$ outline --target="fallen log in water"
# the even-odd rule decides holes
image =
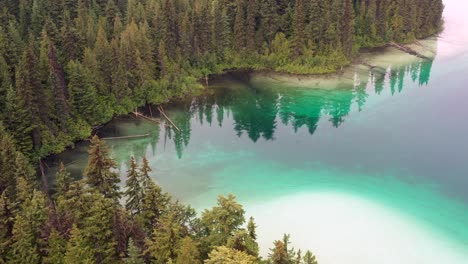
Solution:
[[[158,107],[159,112],[163,115],[178,132],[180,132],[180,130],[174,123],[164,112],[161,106]]]
[[[408,47],[400,45],[394,42],[390,42],[389,45],[398,49],[404,52],[414,56],[418,57],[422,59],[431,60],[430,58],[425,56],[414,50]]]
[[[113,140],[124,139],[139,138],[146,137],[150,136],[150,133],[146,133],[148,134],[134,135],[125,136],[113,137],[109,137],[101,138],[104,140]]]
[[[150,121],[154,122],[159,123],[159,120],[151,117],[148,117],[136,111],[132,113],[137,117],[141,117]]]

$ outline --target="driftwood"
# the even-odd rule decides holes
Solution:
[[[137,117],[141,117],[150,121],[154,122],[159,123],[159,120],[151,117],[148,117],[136,111],[132,113]]]
[[[158,108],[159,111],[168,121],[179,133],[180,131],[180,130],[174,123],[164,112],[164,111],[160,105]]]
[[[414,50],[408,47],[400,45],[394,42],[390,42],[389,45],[398,49],[404,52],[414,56],[418,57],[422,59],[430,60],[430,58],[425,56]]]
[[[146,133],[148,134],[135,135],[125,136],[114,137],[110,137],[102,138],[104,140],[113,140],[124,139],[139,138],[146,137],[150,136],[150,133]]]

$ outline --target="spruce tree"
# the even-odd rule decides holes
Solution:
[[[47,219],[47,210],[45,196],[39,191],[34,191],[30,199],[26,200],[21,206],[21,210],[16,216],[11,239],[12,241],[9,263],[40,263],[41,259],[39,252],[39,246],[42,244],[40,234],[42,227],[44,226]]]
[[[91,204],[87,213],[88,215],[83,221],[83,226],[81,230],[83,236],[93,246],[92,250],[95,259],[97,263],[115,263],[117,255],[116,248],[116,243],[114,233],[114,217],[116,209],[115,200],[103,197],[100,193],[92,192],[89,197],[89,200]]]
[[[70,96],[70,104],[74,109],[76,114],[86,120],[89,124],[93,125],[103,121],[105,116],[100,109],[96,89],[91,80],[91,74],[88,69],[84,67],[80,62],[70,61],[67,66],[67,72],[69,81],[68,85]]]
[[[293,26],[292,43],[293,53],[297,56],[298,56],[302,55],[305,44],[305,17],[304,4],[303,0],[296,0],[294,8]]]
[[[7,196],[6,191],[3,191],[0,195],[0,262],[6,263],[6,254],[11,243],[11,238],[14,221],[14,205],[11,201]]]
[[[145,191],[153,181],[150,176],[150,172],[152,171],[151,166],[150,168],[148,160],[145,155],[142,160],[142,164],[140,170],[140,176],[141,180],[140,181],[142,186]]]
[[[168,207],[170,199],[169,195],[163,192],[160,187],[151,181],[148,186],[144,188],[144,194],[142,202],[142,206],[141,211],[139,215],[139,221],[142,225],[146,231],[150,232],[154,226],[158,224],[162,215],[168,211]]]
[[[14,140],[5,130],[1,122],[0,123],[0,192],[2,195],[6,195],[8,199],[12,199],[16,194],[15,161],[18,154],[15,147]]]
[[[146,239],[146,249],[145,253],[152,257],[154,263],[160,264],[164,264],[171,260],[175,260],[177,256],[177,249],[172,245],[177,245],[181,241],[183,237],[182,228],[180,224],[177,220],[174,212],[171,212],[162,216],[158,224],[154,228],[151,235],[151,239]]]
[[[256,231],[257,226],[254,221],[254,218],[252,217],[250,217],[248,222],[247,229],[249,234],[252,239],[256,240],[257,236]]]
[[[120,180],[118,173],[116,172],[117,168],[116,162],[111,158],[109,156],[109,150],[105,142],[100,139],[96,134],[91,140],[91,144],[88,152],[89,154],[88,163],[84,173],[88,185],[95,189],[107,198],[110,198],[116,200],[120,197],[118,184]]]
[[[137,170],[137,165],[135,161],[134,157],[131,157],[130,166],[127,172],[126,189],[125,194],[126,198],[126,209],[130,211],[133,214],[137,214],[140,212],[142,196],[142,189],[141,185],[139,172]]]
[[[24,52],[16,72],[16,94],[18,97],[18,101],[17,105],[26,111],[24,116],[22,122],[29,123],[29,126],[32,127],[32,136],[34,147],[39,148],[41,144],[41,124],[49,122],[50,112],[49,113],[48,100],[43,89],[39,88],[43,86],[40,81],[37,60],[35,53],[31,44]],[[31,152],[31,149],[26,152]]]
[[[277,12],[278,8],[276,0],[262,0],[260,7],[260,17],[261,15],[260,29],[263,34],[265,40],[269,45],[273,40],[279,27],[279,18]]]
[[[234,29],[234,33],[235,47],[237,50],[241,50],[245,48],[246,44],[246,39],[245,35],[246,31],[245,10],[244,4],[245,6],[245,4],[244,0],[237,0],[236,14],[235,18]]]
[[[202,225],[207,231],[208,235],[205,239],[207,244],[213,246],[220,246],[226,244],[230,236],[236,232],[245,221],[244,214],[244,210],[240,204],[235,201],[235,196],[229,193],[228,197],[220,196],[218,198],[218,204],[210,210],[205,210],[202,215],[201,220]]]
[[[93,246],[88,242],[86,238],[84,238],[80,230],[74,225],[70,233],[70,238],[68,242],[64,259],[65,263],[91,264],[95,263],[93,252]]]
[[[66,246],[67,242],[63,236],[54,228],[53,228],[47,240],[46,255],[43,260],[43,264],[65,264],[64,257],[65,259]]]
[[[248,51],[256,51],[256,26],[257,8],[256,1],[254,0],[248,0],[247,8],[246,27],[245,37],[246,39],[246,47]]]
[[[274,248],[270,250],[272,251],[270,255],[269,256],[272,263],[273,264],[289,264],[291,260],[289,257],[286,247],[286,246],[283,241],[278,240],[274,242]]]
[[[318,263],[315,256],[313,255],[311,251],[307,251],[304,256],[303,259],[304,264],[318,264]]]
[[[61,196],[68,192],[70,188],[70,185],[72,181],[70,174],[66,169],[63,163],[64,162],[60,162],[58,171],[57,172],[55,177],[56,181],[56,189],[55,187],[56,192],[55,196]]]
[[[259,248],[257,242],[252,238],[247,230],[243,229],[236,231],[228,240],[226,244],[226,246],[246,253],[255,257],[258,257],[259,252]]]
[[[67,124],[70,112],[68,101],[69,97],[68,93],[68,89],[65,80],[65,74],[62,65],[60,65],[57,55],[56,49],[52,42],[50,43],[48,51],[48,66],[50,83],[52,86],[52,91],[54,96],[55,102],[55,116],[57,117],[62,130],[67,131]]]
[[[177,258],[175,262],[175,264],[201,264],[200,255],[196,242],[190,237],[188,236],[184,238],[180,242],[177,253]]]
[[[144,260],[141,255],[140,251],[133,241],[134,240],[130,238],[128,244],[127,254],[128,256],[124,259],[124,263],[127,264],[143,264],[145,263]]]

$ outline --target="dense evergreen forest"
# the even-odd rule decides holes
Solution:
[[[0,117],[6,129],[14,138],[18,149],[30,158],[37,158],[62,151],[76,140],[88,137],[91,133],[92,126],[106,122],[116,114],[124,114],[146,103],[158,104],[192,92],[200,87],[199,79],[211,74],[234,68],[268,69],[297,73],[317,73],[332,72],[349,63],[360,47],[381,46],[390,41],[407,42],[432,35],[441,29],[442,0],[295,0],[100,0],[1,0],[0,8]]]
[[[157,185],[153,181],[150,176],[151,169],[145,157],[139,166],[134,158],[130,159],[124,193],[119,188],[120,177],[117,171],[117,163],[109,157],[109,150],[104,141],[95,136],[91,140],[88,163],[82,180],[74,181],[62,164],[56,176],[56,190],[50,197],[39,191],[35,172],[24,155],[15,149],[12,138],[0,127],[0,168],[2,193],[0,197],[0,263],[22,263],[26,264],[43,263],[57,264],[64,263],[152,263],[201,264],[203,259],[205,264],[252,264],[256,263],[295,264],[317,264],[315,256],[308,250],[303,255],[300,250],[296,251],[291,246],[288,235],[274,242],[269,258],[263,261],[259,257],[259,249],[256,239],[256,225],[252,217],[246,222],[245,213],[241,205],[237,203],[233,195],[220,196],[216,206],[209,210],[205,210],[199,218],[193,209],[174,200]]]
[[[94,126],[107,122],[116,114],[125,114],[144,104],[160,104],[202,89],[201,79],[230,69],[263,69],[303,74],[333,72],[350,63],[362,47],[382,46],[391,41],[403,43],[434,35],[442,27],[443,0],[123,0],[0,0],[0,263],[202,263],[259,263],[254,220],[246,221],[242,207],[232,196],[220,197],[216,206],[197,217],[192,209],[176,202],[149,179],[149,168],[144,158],[140,167],[132,158],[124,194],[119,189],[115,161],[109,158],[105,143],[97,138],[92,139],[89,162],[83,180],[73,182],[64,167],[57,173],[57,186],[53,196],[38,190],[44,188],[37,179],[38,161],[49,154],[60,152],[77,140],[89,137]],[[268,263],[316,263],[313,254],[293,251],[287,236],[275,242]]]

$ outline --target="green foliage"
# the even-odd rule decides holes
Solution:
[[[133,214],[138,213],[141,207],[140,203],[143,195],[139,174],[137,170],[137,165],[135,161],[134,157],[131,157],[130,163],[130,167],[127,172],[126,190],[124,194],[127,198],[126,203],[126,209]]]
[[[226,246],[246,253],[255,257],[258,257],[259,249],[258,245],[254,238],[252,238],[247,230],[242,229],[233,234],[228,240],[226,244]]]
[[[116,243],[113,231],[113,224],[114,214],[116,210],[115,203],[113,199],[106,198],[97,193],[91,193],[90,199],[93,203],[88,212],[89,216],[85,218],[83,222],[82,233],[83,237],[93,245],[92,253],[94,253],[94,257],[98,263],[114,263],[117,257],[116,250]]]
[[[318,263],[315,256],[313,255],[311,251],[307,251],[304,256],[303,259],[304,264],[318,264]]]
[[[70,174],[66,169],[63,163],[61,162],[59,166],[59,169],[55,177],[56,185],[55,189],[56,193],[55,195],[57,196],[61,196],[68,192],[70,188],[70,185],[72,181]]]
[[[143,264],[145,263],[141,255],[140,251],[136,246],[133,240],[134,239],[129,239],[127,253],[128,251],[128,257],[125,258],[124,261],[125,264]]]
[[[442,0],[387,1],[375,0],[295,0],[195,0],[191,1],[149,0],[144,1],[88,0],[25,0],[19,1],[5,0],[0,3],[0,263],[114,263],[118,262],[137,263],[151,259],[157,263],[215,263],[254,263],[259,261],[256,228],[252,217],[245,228],[244,210],[232,195],[219,197],[217,206],[203,212],[200,218],[196,218],[193,209],[180,205],[151,180],[149,163],[145,158],[139,169],[133,159],[130,165],[125,195],[127,199],[126,210],[119,205],[120,191],[116,162],[110,157],[108,147],[97,137],[92,138],[85,180],[73,182],[62,164],[56,176],[56,193],[51,198],[49,211],[45,196],[39,191],[35,169],[31,164],[52,153],[60,152],[77,140],[89,137],[94,126],[108,122],[114,115],[125,114],[148,103],[158,104],[202,90],[210,75],[233,69],[260,69],[302,74],[328,73],[336,71],[350,62],[360,47],[380,46],[392,41],[404,43],[435,34],[442,28]],[[290,248],[289,236],[277,241],[268,262],[277,263],[317,263],[314,255],[308,250],[304,256]],[[179,122],[182,131],[174,136],[179,157],[188,139],[188,124]],[[327,109],[334,126],[340,125],[347,110]],[[271,129],[263,131],[249,131],[249,136],[255,141],[263,134],[267,139],[272,137]],[[421,66],[420,83],[427,83],[431,62]],[[384,80],[376,79],[376,92],[381,90]],[[316,120],[308,123],[310,131],[316,128]],[[397,87],[394,77],[390,84],[394,91]],[[358,102],[365,100],[365,95],[360,93]],[[211,122],[211,113],[206,111],[207,119]]]
[[[173,246],[176,245],[182,240],[183,236],[183,231],[181,226],[179,222],[177,221],[176,216],[172,211],[171,213],[163,215],[158,223],[153,230],[151,238],[146,240],[147,250],[144,252],[152,257],[154,263],[163,264],[167,263],[170,260],[175,260],[177,256],[177,248]]]
[[[257,226],[254,221],[254,218],[252,217],[250,217],[247,227],[248,232],[250,237],[255,240],[256,240],[257,236],[256,231]]]
[[[221,246],[214,249],[209,254],[209,259],[205,260],[205,264],[252,264],[256,263],[256,258],[243,252],[223,246]]]
[[[90,264],[95,263],[92,249],[92,245],[83,237],[80,230],[74,225],[70,233],[70,238],[67,244],[66,252],[64,260],[65,263],[69,263]]]
[[[51,153],[61,152],[75,141],[89,136],[92,126],[108,122],[114,115],[125,114],[147,103],[158,104],[195,92],[203,87],[198,79],[235,68],[271,70],[299,74],[331,73],[352,61],[359,48],[383,45],[391,41],[407,42],[434,34],[442,28],[443,0],[426,1],[334,0],[287,1],[281,0],[237,0],[175,1],[163,0],[131,1],[75,1],[61,0],[56,4],[48,0],[27,0],[14,4],[5,4],[0,32],[0,119],[14,138],[18,149],[30,158],[44,157]]]
[[[179,246],[177,252],[177,257],[175,263],[176,264],[200,264],[202,263],[200,259],[200,254],[196,243],[191,237],[187,236],[188,237],[183,238],[179,244]]]
[[[57,173],[56,192],[47,208],[46,196],[38,191],[34,178],[34,172],[23,155],[11,146],[11,138],[0,128],[1,142],[9,147],[0,153],[2,163],[11,156],[15,157],[14,176],[16,185],[10,195],[8,187],[2,191],[0,198],[0,260],[10,263],[119,263],[161,263],[192,264],[211,263],[256,263],[260,261],[254,219],[250,218],[245,228],[244,209],[236,201],[234,195],[219,196],[217,206],[203,212],[201,218],[197,218],[194,210],[175,201],[149,178],[151,170],[146,157],[138,170],[135,160],[131,158],[127,186],[138,185],[125,195],[139,197],[135,210],[125,210],[107,190],[119,191],[119,187],[102,188],[108,181],[91,181],[87,178],[83,180],[73,182],[62,163]],[[96,137],[91,141],[89,166],[85,174],[94,179],[107,179],[115,161],[108,157],[108,148]],[[291,260],[296,254],[293,249],[289,249],[289,236],[285,236],[282,241],[277,241],[272,257],[272,261],[283,255]],[[315,257],[307,252],[304,261],[315,261]],[[8,195],[14,198],[13,203]],[[299,252],[297,258],[301,257]]]
[[[64,259],[66,250],[66,246],[67,242],[65,238],[59,234],[59,232],[54,228],[53,228],[48,238],[47,242],[46,255],[43,260],[43,264],[65,264]]]
[[[210,210],[205,210],[202,215],[201,223],[208,235],[205,239],[205,243],[211,248],[212,248],[226,244],[228,240],[235,232],[239,230],[241,225],[245,222],[243,207],[235,201],[235,196],[229,193],[228,197],[220,196],[218,198],[218,204]]]
[[[152,227],[156,226],[159,221],[159,218],[167,211],[170,199],[169,195],[167,193],[163,193],[161,188],[152,181],[144,188],[144,193],[141,210],[138,216],[139,221],[142,225],[145,230],[151,231]]]
[[[115,161],[109,157],[109,150],[105,142],[101,140],[98,136],[94,136],[91,140],[91,145],[88,152],[89,154],[88,163],[84,175],[85,175],[87,184],[94,188],[107,198],[118,199],[120,195],[118,189],[118,183],[120,182],[120,178],[117,172],[116,173],[117,166]]]
[[[31,198],[27,199],[21,206],[21,210],[16,216],[15,223],[13,227],[12,235],[11,239],[12,241],[9,263],[40,263],[41,257],[39,253],[39,246],[42,244],[40,236],[41,228],[44,226],[47,219],[47,210],[45,196],[39,191],[33,191]]]

